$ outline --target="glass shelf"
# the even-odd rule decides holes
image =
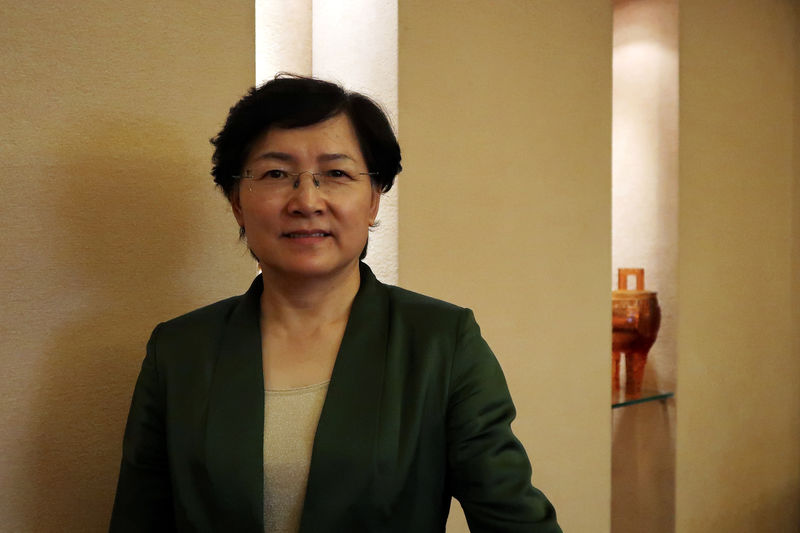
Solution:
[[[674,392],[671,392],[644,390],[637,397],[626,396],[624,389],[612,394],[612,409],[636,404],[660,400],[665,400],[674,397]]]

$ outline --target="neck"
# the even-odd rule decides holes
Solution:
[[[360,275],[358,261],[352,267],[323,278],[309,278],[297,276],[289,276],[275,272],[263,271],[264,290],[260,302],[262,322],[270,328],[278,328],[288,331],[309,331],[329,324],[347,320],[353,300],[360,286]]]

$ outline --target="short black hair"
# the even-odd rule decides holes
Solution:
[[[256,139],[272,127],[293,128],[313,125],[343,113],[349,118],[352,123],[369,172],[373,174],[372,183],[382,194],[390,190],[398,173],[402,170],[400,148],[387,116],[376,102],[361,93],[346,90],[338,84],[314,78],[282,73],[260,86],[251,88],[246,95],[231,108],[225,124],[222,129],[211,141],[215,148],[212,160],[212,174],[215,182],[230,200],[236,190],[238,179],[245,161]]]

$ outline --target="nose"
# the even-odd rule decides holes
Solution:
[[[324,201],[319,189],[319,182],[312,172],[308,171],[304,171],[296,176],[296,179],[292,185],[291,193],[287,207],[291,214],[303,216],[310,216],[324,212]]]

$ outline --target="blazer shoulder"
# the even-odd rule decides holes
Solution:
[[[474,322],[473,314],[470,309],[439,299],[394,286],[386,285],[389,297],[390,307],[394,316],[401,319],[406,323],[422,329],[434,329],[440,331],[458,331],[467,322]]]
[[[188,359],[193,359],[202,354],[213,355],[213,350],[221,338],[231,316],[240,304],[245,296],[241,295],[222,300],[202,307],[158,324],[151,335],[148,345],[148,351],[158,355],[158,359],[164,364],[167,360],[177,363]]]
[[[239,295],[212,303],[171,319],[159,324],[159,329],[178,332],[184,331],[187,329],[193,330],[199,327],[210,327],[224,323],[242,299],[244,295]]]
[[[468,309],[452,303],[393,285],[384,285],[388,291],[390,300],[393,304],[398,306],[412,308],[416,310],[431,310],[435,312],[439,312],[459,314]]]

